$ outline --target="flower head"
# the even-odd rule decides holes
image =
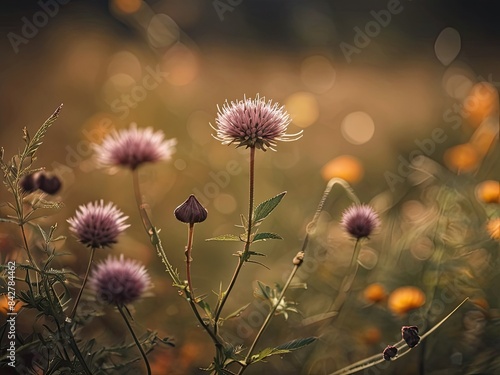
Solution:
[[[380,220],[377,213],[373,210],[372,206],[364,205],[354,205],[345,210],[343,214],[341,224],[346,232],[350,234],[353,238],[359,239],[367,237],[380,225]]]
[[[117,304],[121,306],[132,303],[141,297],[147,289],[151,288],[151,280],[144,266],[135,260],[124,259],[123,253],[118,259],[110,256],[103,262],[96,266],[89,280],[89,285],[95,292],[98,300],[109,304]]]
[[[129,129],[124,129],[116,131],[105,137],[101,145],[94,145],[98,161],[100,165],[109,167],[118,166],[123,166],[134,170],[142,164],[149,162],[155,162],[163,160],[169,160],[175,151],[176,139],[164,140],[165,134],[161,131],[154,132],[151,127],[138,129],[135,123],[132,123]]]
[[[175,217],[181,222],[191,224],[203,222],[207,217],[208,212],[200,203],[195,196],[191,194],[186,201],[177,207],[174,212]]]
[[[389,361],[397,355],[398,351],[397,347],[390,345],[389,345],[384,349],[383,354],[383,358],[388,361]]]
[[[117,236],[130,225],[124,223],[128,216],[124,216],[122,212],[112,203],[104,204],[103,199],[99,202],[89,203],[86,205],[81,205],[73,217],[67,220],[70,225],[70,229],[76,236],[81,243],[89,247],[96,248],[101,248],[108,247],[117,242]]]
[[[419,331],[417,326],[403,326],[401,330],[402,334],[402,337],[410,349],[414,347],[419,343],[420,339],[420,337],[418,333]]]
[[[266,102],[265,98],[260,98],[258,94],[255,99],[247,99],[246,97],[242,100],[229,103],[226,101],[222,108],[218,107],[218,114],[215,122],[217,127],[212,127],[216,132],[214,138],[222,142],[222,144],[231,144],[236,143],[238,147],[244,146],[249,147],[254,147],[265,151],[267,146],[273,150],[276,145],[276,141],[293,141],[299,139],[302,135],[302,131],[294,134],[286,134],[287,127],[291,121],[289,115],[283,106],[280,107],[278,103],[272,104],[271,100]]]
[[[492,239],[500,241],[500,218],[497,218],[489,220],[486,226],[487,231]]]
[[[424,292],[420,289],[416,287],[412,286],[404,286],[396,289],[391,293],[388,299],[388,306],[391,311],[397,314],[404,314],[411,310],[418,308],[424,305],[426,298]]]

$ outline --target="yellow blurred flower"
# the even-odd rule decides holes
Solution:
[[[338,157],[331,160],[322,167],[321,173],[322,177],[327,181],[333,178],[339,178],[343,179],[351,184],[356,183],[361,180],[364,174],[364,170],[362,165],[360,161],[356,158],[352,156],[348,155],[342,155]]]
[[[444,155],[444,161],[447,167],[451,170],[457,172],[468,172],[473,171],[477,167],[480,160],[477,150],[472,145],[467,143],[468,144],[463,144],[452,147],[447,150]]]
[[[500,241],[500,218],[495,218],[497,219],[492,219],[487,223],[486,227],[487,231],[492,239],[494,239]]]
[[[381,284],[377,283],[374,283],[369,285],[364,289],[363,294],[364,298],[369,301],[374,303],[379,302],[383,300],[387,297],[387,294],[385,289]]]
[[[404,314],[413,309],[419,308],[424,304],[426,299],[424,294],[422,290],[416,287],[411,286],[407,286],[398,288],[391,293],[388,300],[388,308],[393,312],[397,314]]]
[[[479,200],[485,203],[500,203],[500,182],[492,180],[486,180],[477,185],[476,190],[476,195]]]

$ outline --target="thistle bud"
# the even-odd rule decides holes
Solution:
[[[395,346],[389,345],[384,349],[383,354],[383,358],[387,361],[389,361],[397,355],[398,351],[398,350]]]
[[[57,193],[61,188],[62,184],[60,180],[57,176],[53,175],[52,176],[42,173],[41,173],[37,176],[36,181],[39,189],[48,194],[53,195]]]
[[[38,185],[36,176],[36,172],[31,174],[27,175],[22,178],[19,183],[19,185],[23,191],[27,193],[31,193],[37,190],[38,189]]]
[[[420,337],[418,334],[418,327],[414,326],[403,326],[401,330],[402,334],[402,337],[408,346],[408,347],[412,348],[416,346],[419,342],[420,341]]]
[[[176,208],[174,212],[175,217],[180,221],[191,225],[205,221],[207,217],[208,212],[200,203],[194,195],[190,195],[188,199],[183,203]]]

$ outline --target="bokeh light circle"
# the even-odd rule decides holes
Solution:
[[[357,111],[349,114],[342,120],[341,127],[341,132],[344,138],[349,142],[355,145],[359,145],[363,144],[367,142],[373,137],[375,130],[375,125],[373,120],[370,115],[365,112],[361,111]]]

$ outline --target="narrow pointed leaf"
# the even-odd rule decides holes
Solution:
[[[224,320],[227,320],[232,318],[239,317],[244,310],[251,304],[249,303],[241,307],[224,318]]]
[[[225,234],[223,235],[218,236],[211,238],[205,240],[207,241],[241,241],[239,236],[234,235],[230,234]]]
[[[299,349],[308,345],[309,345],[317,340],[317,338],[315,337],[307,337],[309,338],[304,338],[293,340],[287,343],[280,345],[275,349],[280,350],[287,350],[291,351],[294,350]]]
[[[279,204],[286,193],[286,191],[279,194],[274,197],[259,204],[256,208],[254,212],[254,221],[257,222],[262,220],[266,218],[277,206]]]
[[[258,288],[254,293],[255,296],[258,297],[268,300],[271,298],[270,292],[271,294],[271,288],[263,283],[259,281],[257,281]]]
[[[257,233],[254,237],[253,241],[251,242],[264,241],[271,239],[279,239],[279,240],[283,239],[280,235],[273,233],[264,232],[262,233]]]

